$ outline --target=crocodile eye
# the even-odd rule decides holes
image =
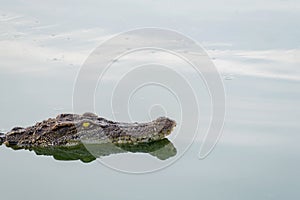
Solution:
[[[91,125],[90,124],[89,122],[85,122],[81,125],[85,128],[87,128]]]

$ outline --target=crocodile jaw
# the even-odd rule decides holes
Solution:
[[[175,121],[165,117],[161,117],[151,122],[145,123],[124,123],[108,124],[108,126],[101,127],[98,125],[93,126],[93,128],[89,129],[82,128],[78,127],[79,134],[75,141],[69,141],[69,143],[74,143],[79,140],[85,144],[107,143],[122,144],[136,144],[157,141],[163,139],[170,134],[176,125]],[[114,128],[110,127],[117,126]]]
[[[136,144],[150,142],[161,140],[163,139],[170,134],[176,125],[175,121],[165,117],[161,117],[149,123],[141,124],[136,124],[136,126],[135,127],[133,123],[133,127],[129,128],[127,127],[123,127],[124,131],[126,134],[120,136],[116,139],[111,141],[114,143],[121,144]]]

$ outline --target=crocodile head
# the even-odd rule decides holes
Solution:
[[[78,136],[83,143],[97,143],[110,142],[118,144],[135,144],[156,141],[163,139],[170,134],[176,125],[175,121],[165,117],[161,117],[147,123],[122,123],[109,121],[102,118],[93,121],[89,119],[85,119],[81,121],[77,124]]]
[[[0,143],[3,140],[7,146],[13,146],[23,148],[33,146],[66,146],[76,145],[80,143],[107,143],[109,142],[117,144],[135,144],[160,140],[164,138],[171,133],[171,132],[176,125],[175,121],[165,117],[161,117],[148,123],[128,123],[114,122],[103,118],[91,113],[86,113],[82,115],[72,114],[63,114],[59,115],[55,118],[51,118],[38,123],[31,127],[23,128],[18,127],[14,128],[3,137],[0,134]]]

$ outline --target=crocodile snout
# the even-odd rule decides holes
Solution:
[[[169,135],[176,126],[177,125],[175,121],[171,119],[164,117],[159,117],[159,118],[155,120],[157,124],[159,124],[163,127],[160,132],[164,134],[165,136]]]

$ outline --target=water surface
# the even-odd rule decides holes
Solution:
[[[186,4],[181,2],[162,2],[160,6],[153,2],[146,2],[142,5],[138,2],[107,2],[97,3],[93,6],[84,3],[56,2],[50,3],[11,1],[1,2],[0,19],[1,26],[0,35],[0,94],[0,131],[7,131],[16,126],[28,126],[62,113],[72,112],[72,101],[73,87],[79,68],[91,51],[112,34],[140,26],[159,26],[175,29],[189,35],[203,44],[223,77],[227,96],[227,113],[224,130],[221,139],[211,154],[205,160],[199,160],[198,155],[205,128],[201,126],[196,140],[183,157],[170,166],[157,172],[139,175],[121,173],[106,167],[96,160],[89,162],[83,162],[79,160],[57,160],[53,156],[37,155],[34,151],[22,150],[13,150],[2,145],[0,149],[0,163],[1,177],[0,190],[2,199],[115,199],[235,199],[300,199],[299,167],[300,113],[299,29],[299,3],[295,1],[270,1],[266,4],[251,1],[241,4],[231,0],[227,5],[221,6],[222,2],[199,3],[195,1]],[[148,97],[140,100],[161,99],[169,102],[169,114],[177,119],[178,111],[174,101],[167,95],[162,98],[161,91],[157,92],[156,88],[148,88],[147,93]],[[148,119],[150,113],[145,113],[139,104],[130,104],[136,120],[142,121]],[[112,114],[105,104],[99,104],[96,111],[100,115],[111,119]],[[154,117],[163,111],[155,106],[150,116]],[[206,116],[206,99],[200,116]],[[180,144],[174,142],[174,137],[170,136],[170,140],[176,148]],[[187,129],[179,134],[191,134],[192,130]],[[133,154],[129,152],[121,155],[120,159]],[[98,90],[96,95],[101,96],[102,90]],[[106,90],[111,90],[108,81]],[[138,98],[146,94],[140,93]],[[202,100],[207,98],[204,94]]]

